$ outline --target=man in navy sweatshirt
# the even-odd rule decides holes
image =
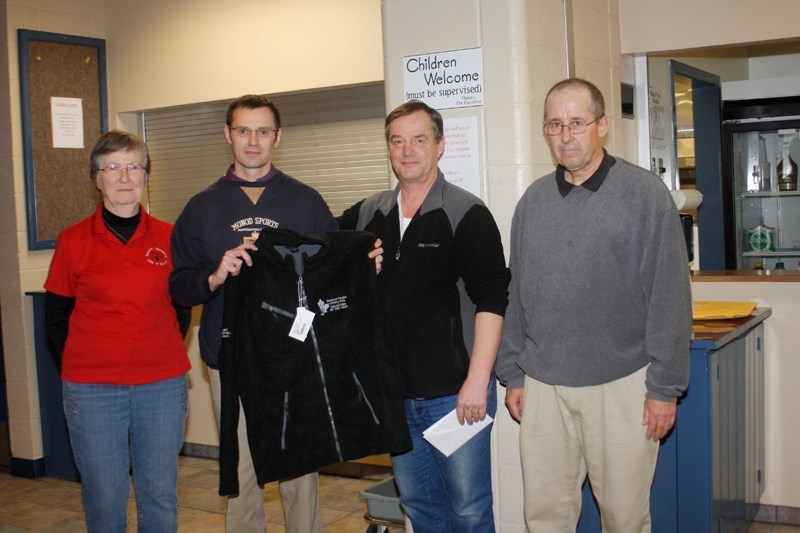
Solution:
[[[256,95],[246,95],[231,102],[227,110],[224,135],[232,150],[233,162],[220,179],[190,199],[176,222],[172,236],[173,270],[170,280],[170,292],[175,300],[185,306],[203,305],[199,335],[201,358],[207,364],[216,417],[219,426],[221,394],[218,357],[222,340],[223,285],[228,276],[237,276],[243,265],[252,264],[248,251],[256,249],[254,243],[263,228],[282,228],[309,236],[338,227],[326,203],[317,191],[280,171],[272,163],[272,153],[281,140],[281,121],[278,109],[270,99]],[[239,418],[239,494],[227,500],[226,531],[263,533],[266,528],[263,488],[258,485],[247,441],[247,422],[242,411]],[[286,531],[297,533],[321,532],[318,493],[318,474],[314,473],[281,482],[280,490],[286,517]]]

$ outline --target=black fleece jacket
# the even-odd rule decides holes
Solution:
[[[385,316],[376,298],[376,276],[374,263],[366,257],[376,239],[373,234],[361,231],[336,231],[308,237],[286,230],[263,229],[256,243],[259,251],[252,253],[253,265],[224,283],[223,338],[220,361],[222,393],[221,414],[220,495],[238,493],[237,466],[238,462],[237,429],[240,397],[248,423],[248,438],[259,484],[316,471],[323,466],[372,454],[407,451],[411,446],[398,384],[396,359],[384,341]],[[316,314],[305,341],[288,337],[300,304]]]

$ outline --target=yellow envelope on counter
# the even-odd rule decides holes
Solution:
[[[756,308],[756,302],[726,301],[693,301],[693,319],[697,320],[726,319],[744,317],[750,315],[752,311]]]

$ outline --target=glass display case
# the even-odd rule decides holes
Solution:
[[[800,116],[793,117],[728,121],[723,123],[723,142],[726,152],[724,173],[732,178],[735,223],[736,269],[797,269],[800,265],[800,194],[797,183],[797,163],[800,159]]]

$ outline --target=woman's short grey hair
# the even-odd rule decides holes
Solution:
[[[143,160],[142,163],[148,176],[150,172],[151,166],[149,151],[144,141],[138,136],[134,134],[122,131],[112,130],[101,135],[93,147],[90,158],[90,179],[94,181],[99,170],[99,157],[117,152],[139,152]]]

